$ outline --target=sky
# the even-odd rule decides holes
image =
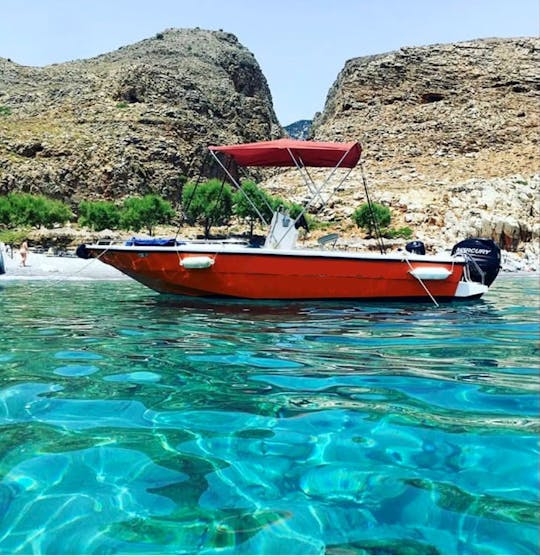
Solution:
[[[396,50],[402,47],[455,42],[480,38],[531,36],[539,36],[539,0],[0,0],[0,56],[22,65],[39,66],[96,56],[142,40],[168,28],[199,28],[226,31],[236,35],[241,44],[253,53],[269,84],[277,117],[283,126],[302,119],[311,119],[316,112],[323,110],[327,94],[348,59]]]

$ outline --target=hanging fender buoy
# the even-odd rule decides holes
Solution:
[[[189,256],[181,259],[180,264],[186,269],[205,269],[211,267],[214,263],[214,259],[210,257],[206,256]]]
[[[446,268],[442,267],[416,267],[408,272],[413,276],[418,279],[425,280],[444,280],[448,278],[452,273],[452,271]]]

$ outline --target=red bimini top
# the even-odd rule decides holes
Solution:
[[[358,142],[339,143],[307,141],[288,139],[278,139],[280,140],[223,146],[209,146],[210,151],[223,153],[232,157],[239,166],[293,167],[298,165],[303,166],[335,168],[354,168],[360,159],[361,147]]]

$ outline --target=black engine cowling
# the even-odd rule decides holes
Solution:
[[[77,257],[84,259],[88,259],[92,257],[91,256],[90,253],[85,244],[80,244],[76,249],[76,253]]]
[[[405,249],[410,253],[418,254],[421,255],[425,255],[426,252],[424,243],[422,241],[416,240],[410,242],[406,244]]]
[[[452,255],[465,255],[467,262],[467,269],[468,275],[472,281],[482,283],[489,287],[493,283],[499,272],[501,264],[501,252],[499,247],[490,239],[470,238],[457,243],[452,250]]]

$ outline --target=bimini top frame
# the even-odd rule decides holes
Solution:
[[[301,174],[311,195],[311,197],[295,220],[295,224],[318,197],[322,200],[321,194],[330,182],[336,170],[340,168],[349,170],[334,187],[331,195],[337,191],[345,181],[353,168],[357,165],[361,155],[361,145],[357,142],[339,143],[306,141],[287,139],[235,145],[210,146],[209,150],[214,158],[238,190],[243,191],[242,187],[218,157],[219,152],[232,158],[238,166],[247,167],[253,166],[260,167],[296,167]],[[310,166],[333,169],[318,188],[305,168]],[[262,217],[252,201],[248,200],[262,219]]]

